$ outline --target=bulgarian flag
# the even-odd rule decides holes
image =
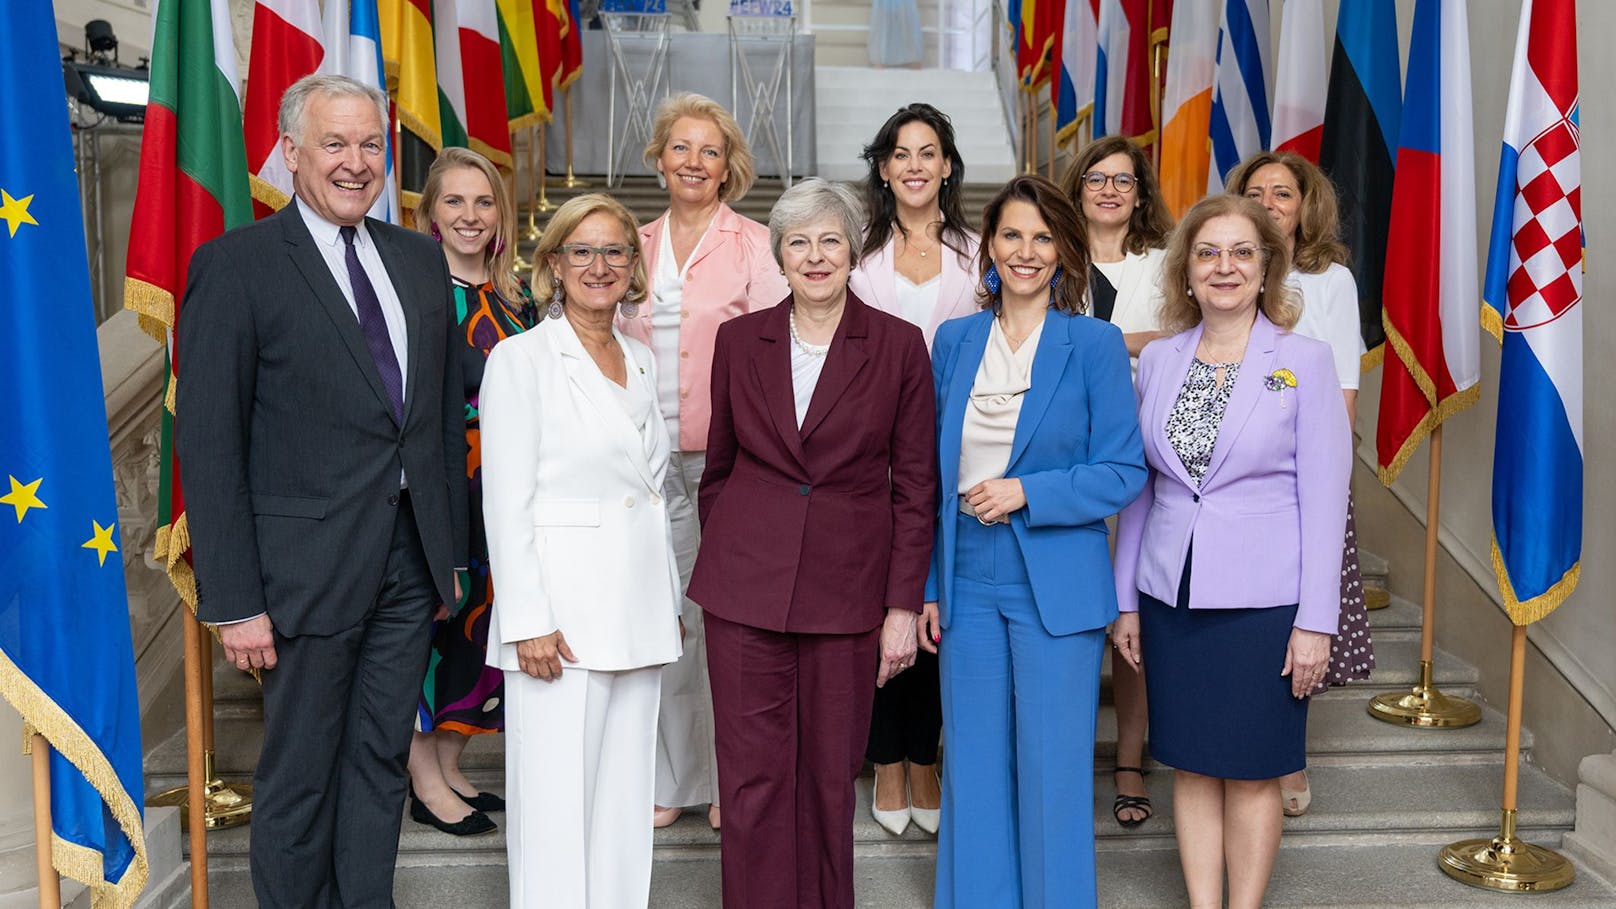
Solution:
[[[125,307],[139,314],[142,327],[169,347],[168,366],[162,422],[159,510],[155,550],[180,596],[194,609],[197,601],[195,583],[188,560],[189,541],[178,472],[172,449],[174,372],[181,354],[172,342],[191,255],[199,245],[231,228],[253,221],[234,46],[226,0],[158,0],[154,20],[149,99],[143,131],[139,183],[132,217],[125,289]]]
[[[279,139],[278,116],[282,95],[295,81],[319,69],[326,53],[322,41],[321,12],[317,0],[257,0],[254,7],[252,41],[245,102],[245,141],[255,215],[260,218],[286,205],[292,193],[291,173],[286,169]]]
[[[499,19],[499,32],[508,125],[508,129],[512,132],[550,121],[551,116],[543,86],[538,47],[537,25],[531,0],[496,0]]]
[[[471,147],[500,166],[510,167],[512,159],[504,91],[502,61],[495,0],[433,0],[434,45],[443,145]]]

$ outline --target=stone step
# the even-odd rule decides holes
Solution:
[[[1445,876],[1437,867],[1435,856],[1449,838],[1416,843],[1298,846],[1287,840],[1282,847],[1264,904],[1269,909],[1441,909],[1506,909],[1528,903],[1535,909],[1609,909],[1616,904],[1616,887],[1579,867],[1577,880],[1565,890],[1527,895],[1495,893],[1466,886]],[[1101,853],[1097,861],[1099,905],[1103,909],[1175,909],[1186,904],[1176,850],[1141,849]],[[395,898],[398,909],[435,909],[443,905],[503,906],[508,898],[505,866],[503,862],[447,866],[401,863],[395,877]],[[927,909],[932,905],[933,859],[929,856],[893,856],[861,854],[856,857],[856,906],[860,909]],[[655,909],[720,909],[718,861],[659,860],[653,867],[651,906]],[[254,905],[244,860],[234,859],[210,863],[210,894],[217,909],[248,909]],[[1541,845],[1554,846],[1553,840],[1536,840]],[[1477,830],[1476,837],[1496,831]]]
[[[1377,841],[1450,835],[1456,839],[1497,823],[1504,765],[1498,760],[1488,763],[1431,762],[1386,766],[1315,762],[1309,774],[1315,805],[1306,816],[1286,820],[1286,831],[1295,839],[1326,837],[1344,842],[1356,837],[1372,837]],[[1098,847],[1102,852],[1172,847],[1172,773],[1163,770],[1146,777],[1156,814],[1142,826],[1128,831],[1117,826],[1110,812],[1111,786],[1105,775],[1097,776],[1092,806]],[[1556,837],[1574,822],[1573,794],[1532,765],[1521,766],[1518,827],[1525,838]],[[448,863],[493,860],[505,854],[504,829],[483,836],[464,838],[450,836],[405,818],[401,832],[399,853],[411,862],[437,857]],[[893,837],[877,825],[868,812],[871,778],[859,780],[853,837],[858,854],[898,855],[931,854],[934,839],[912,825],[903,837]],[[658,857],[677,861],[716,853],[720,836],[705,824],[705,812],[687,812],[678,822],[655,833]],[[209,833],[209,856],[244,856],[248,848],[251,825]],[[498,786],[497,777],[475,772],[472,780],[481,786]]]

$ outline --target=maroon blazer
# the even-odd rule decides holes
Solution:
[[[731,622],[780,632],[852,634],[878,627],[888,606],[919,611],[930,560],[936,504],[935,400],[927,348],[920,328],[869,307],[850,294],[800,431],[795,421],[788,320],[791,302],[731,319],[718,329],[712,374],[712,419],[698,505],[703,528],[701,547],[686,595],[705,610]]]

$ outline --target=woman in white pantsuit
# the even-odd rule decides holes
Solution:
[[[536,252],[533,288],[547,316],[532,330],[498,343],[488,360],[481,390],[484,507],[494,588],[499,592],[489,631],[488,660],[506,673],[507,829],[512,907],[628,907],[648,904],[652,841],[645,817],[653,800],[656,730],[662,666],[679,658],[681,591],[663,492],[670,443],[656,404],[655,362],[648,348],[613,329],[613,315],[645,298],[646,279],[633,217],[608,195],[590,194],[570,200],[554,215]]]

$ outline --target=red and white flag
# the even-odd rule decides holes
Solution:
[[[257,0],[254,10],[252,39],[244,111],[244,137],[256,219],[282,208],[290,199],[292,191],[291,173],[285,168],[279,144],[278,111],[284,91],[300,78],[318,70],[324,57],[319,0]]]
[[[1273,151],[1292,151],[1315,163],[1319,160],[1327,93],[1325,60],[1329,49],[1325,42],[1322,0],[1285,0],[1282,12],[1271,142]]]

